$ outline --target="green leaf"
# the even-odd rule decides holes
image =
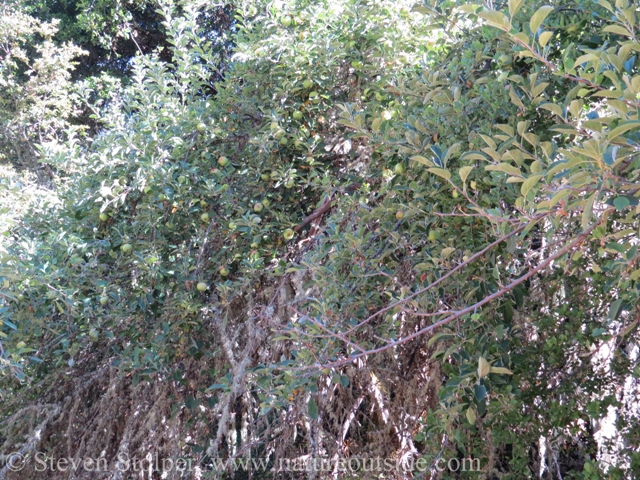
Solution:
[[[555,9],[551,6],[546,5],[539,8],[533,15],[530,20],[530,26],[531,32],[535,34],[541,24],[549,14],[549,13]]]
[[[379,132],[380,127],[382,120],[381,118],[376,118],[372,121],[372,125],[371,127],[373,132],[375,133]]]
[[[523,109],[525,108],[524,104],[523,103],[515,92],[513,88],[509,89],[509,95],[512,102],[513,103],[517,106]]]
[[[614,13],[614,10],[611,4],[606,0],[598,0],[597,4],[604,7],[612,13]]]
[[[608,315],[608,320],[612,321],[616,319],[619,313],[623,301],[624,300],[620,298],[611,303]]]
[[[474,160],[481,160],[485,161],[490,159],[489,158],[486,154],[477,152],[470,152],[462,156],[461,160],[465,159]]]
[[[461,167],[459,170],[459,174],[461,179],[463,183],[465,183],[470,173],[474,168],[473,166],[464,166],[466,167]]]
[[[477,373],[479,378],[483,378],[487,375],[488,375],[491,369],[490,365],[485,358],[481,356],[482,357],[479,357]]]
[[[526,197],[529,192],[533,187],[543,176],[542,174],[536,174],[538,175],[533,175],[526,179],[521,186],[521,193],[523,197]]]
[[[511,18],[512,17],[519,11],[519,10],[522,6],[524,2],[524,0],[509,0],[508,2],[508,6]]]
[[[501,163],[497,165],[490,165],[485,167],[485,170],[492,171],[498,171],[506,173],[513,176],[522,176],[522,173],[519,168],[507,163]]]
[[[502,367],[491,367],[490,369],[490,373],[504,375],[513,375],[512,371],[506,368]]]
[[[629,37],[631,35],[627,29],[619,25],[607,25],[602,31]]]
[[[608,140],[611,141],[624,133],[636,128],[640,128],[640,121],[636,120],[628,121],[620,124],[615,128],[608,133]]]
[[[619,212],[630,206],[630,202],[629,199],[624,196],[619,196],[613,200],[613,204]]]
[[[592,337],[597,337],[602,335],[606,333],[608,329],[604,328],[597,328],[593,330],[591,334]]]
[[[452,254],[455,250],[455,248],[451,247],[446,247],[441,251],[440,256],[443,260],[445,259]]]
[[[454,335],[450,333],[446,332],[438,332],[431,337],[428,342],[428,346],[430,347],[431,346],[436,342],[440,340],[444,340],[449,339],[454,337]]]
[[[435,167],[433,168],[429,168],[428,171],[443,178],[448,181],[451,177],[451,173],[448,170],[440,168]]]
[[[587,229],[589,225],[592,213],[594,201],[597,194],[593,193],[587,200],[584,207],[582,218],[582,223],[581,225],[583,230]]]
[[[570,135],[575,135],[577,134],[577,130],[571,125],[557,125],[555,126],[550,128],[549,130],[558,132],[563,134]]]
[[[17,299],[11,292],[5,291],[0,291],[0,294],[12,300],[16,301]],[[7,276],[6,273],[5,276]]]
[[[517,32],[519,33],[511,34],[511,36],[526,45],[529,45],[529,38],[526,34],[522,32]],[[531,53],[525,50],[518,53],[521,55],[525,54],[529,54]]]
[[[586,64],[589,62],[597,62],[601,59],[600,58],[599,56],[593,53],[587,53],[589,54],[582,55],[575,60],[575,64],[578,65]]]
[[[214,384],[207,388],[205,391],[217,390],[220,389],[220,390],[229,388],[228,387],[228,385],[222,384]]]
[[[319,410],[317,405],[314,399],[312,398],[311,398],[308,403],[308,413],[312,420],[317,420],[319,415]]]
[[[13,323],[10,321],[6,319],[2,318],[1,321],[10,328],[14,330],[17,330],[17,326]]]
[[[544,31],[539,35],[538,40],[539,44],[544,48],[553,35],[553,32],[549,31]]]
[[[493,26],[501,29],[508,32],[511,28],[511,23],[508,17],[504,13],[492,10],[487,10],[477,13],[478,17],[485,19],[489,24]]]
[[[425,157],[419,155],[415,155],[409,158],[412,160],[425,165],[429,167],[433,167],[434,163],[430,160]]]
[[[476,414],[472,407],[469,407],[466,411],[466,418],[471,425],[473,425],[475,424],[477,419]]]
[[[478,402],[482,402],[486,397],[487,391],[485,386],[483,385],[474,385],[474,395]]]
[[[458,10],[466,13],[470,13],[475,14],[475,13],[478,9],[482,7],[482,5],[478,4],[466,4],[458,7],[457,6]],[[433,13],[430,9],[429,13]]]

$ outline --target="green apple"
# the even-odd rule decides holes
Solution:
[[[228,276],[230,272],[228,268],[224,267],[221,267],[219,271],[220,275],[224,277]]]
[[[261,179],[264,181],[269,181],[271,177],[271,175],[270,174],[265,172],[261,174]]]
[[[121,245],[121,251],[125,253],[130,253],[132,250],[132,245],[128,243],[124,243],[126,244]]]
[[[280,137],[279,144],[284,146],[288,144],[288,139],[285,137],[281,138]]]
[[[293,118],[298,120],[303,118],[303,112],[299,111],[301,110],[297,110],[293,112],[292,116]]]
[[[452,192],[452,196],[455,200],[456,199],[459,197],[459,194],[457,190],[453,190]]]
[[[200,217],[201,221],[206,223],[207,222],[209,221],[210,217],[208,214],[209,213],[202,213]]]
[[[100,305],[106,305],[108,303],[109,299],[109,297],[104,295],[99,298]]]
[[[363,66],[363,62],[359,61],[352,61],[351,64],[352,67],[356,69],[361,69]]]
[[[207,284],[203,282],[199,282],[196,286],[197,290],[202,292],[207,290],[208,289],[208,285]]]
[[[405,215],[403,211],[402,210],[398,210],[395,215],[398,220],[402,220],[403,219]]]
[[[285,184],[285,188],[289,189],[293,188],[295,184],[293,179],[289,179]]]
[[[196,128],[198,132],[204,132],[206,129],[206,124],[205,124],[202,122],[201,122],[197,124]]]
[[[398,175],[399,175],[403,174],[405,170],[403,165],[400,163],[399,163],[395,165],[394,169],[394,173]]]
[[[275,136],[278,140],[279,139],[283,138],[286,132],[282,129],[280,129],[276,131]]]
[[[253,207],[254,212],[259,213],[263,210],[264,207],[262,203],[255,203]]]
[[[318,97],[318,93],[315,91],[313,91],[309,93],[309,97],[310,99],[314,99]]]
[[[262,204],[265,208],[270,206],[270,202],[267,198],[263,199],[261,203],[262,203]]]
[[[218,158],[218,164],[222,167],[224,167],[228,165],[229,163],[228,157],[222,156]]]
[[[108,220],[108,215],[104,212],[99,215],[100,220],[104,222]]]
[[[99,333],[97,329],[96,328],[92,328],[89,333],[90,340],[93,342],[97,342],[99,338]]]
[[[314,83],[312,80],[308,79],[307,79],[303,81],[303,86],[305,89],[309,89],[313,87]]]
[[[251,243],[250,247],[253,249],[257,249],[259,246],[259,244],[255,242]]]
[[[181,184],[185,183],[187,179],[186,176],[182,175],[180,175],[177,180]]]
[[[434,241],[436,240],[438,236],[436,232],[433,230],[431,230],[428,235],[428,240],[433,242]]]
[[[289,27],[292,23],[292,19],[291,17],[287,15],[288,16],[283,16],[280,20],[281,24],[285,27]]]
[[[292,229],[289,228],[285,230],[284,229],[283,236],[286,240],[290,240],[294,237],[295,233]]]

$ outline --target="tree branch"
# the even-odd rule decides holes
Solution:
[[[486,297],[480,301],[470,306],[460,310],[444,319],[402,338],[398,339],[380,347],[362,352],[351,356],[347,358],[322,365],[314,365],[313,368],[334,368],[339,367],[363,357],[382,352],[395,347],[406,343],[439,327],[443,326],[464,315],[475,311],[480,307],[497,299],[548,266],[555,260],[568,252],[586,240],[593,230],[602,222],[602,218],[607,218],[604,214],[600,221],[594,223],[579,235],[572,241],[556,252],[539,265],[496,292]],[[406,301],[411,298],[426,290],[425,288],[409,297],[389,306],[377,312],[364,321],[359,324],[360,325],[388,310],[398,304]],[[443,279],[453,273],[454,269],[441,279]],[[615,208],[609,208],[608,212],[613,211]],[[341,335],[345,335],[354,329],[352,329]],[[495,243],[488,246],[485,250],[494,245]],[[426,288],[434,285],[435,283]]]

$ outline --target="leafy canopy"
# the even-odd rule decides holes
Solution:
[[[486,473],[522,479],[554,464],[568,478],[629,478],[637,469],[637,451],[596,442],[591,428],[614,408],[619,418],[618,437],[630,441],[638,430],[634,402],[615,393],[640,373],[635,366],[638,290],[638,102],[640,91],[636,8],[625,1],[576,2],[571,7],[513,0],[495,10],[463,2],[429,1],[416,6],[392,1],[249,3],[235,10],[235,34],[204,29],[210,9],[205,3],[163,4],[158,12],[171,49],[135,57],[129,84],[98,105],[89,82],[77,90],[101,129],[91,138],[63,123],[72,107],[55,104],[51,117],[18,105],[20,128],[51,118],[50,135],[38,143],[43,162],[56,172],[56,196],[35,193],[2,244],[3,395],[18,398],[32,381],[74,368],[88,373],[104,360],[137,382],[169,382],[180,387],[171,398],[174,409],[185,407],[195,421],[214,418],[210,432],[202,429],[195,454],[240,456],[243,426],[229,420],[233,402],[244,401],[259,455],[283,439],[287,454],[316,445],[328,454],[351,441],[356,452],[423,456],[431,463],[446,454],[478,458]],[[62,99],[75,50],[68,45],[63,69],[42,68],[62,77],[55,92],[35,91],[33,103]],[[305,423],[303,447],[261,425],[263,418],[275,424]],[[220,38],[233,34],[234,54],[222,79]],[[25,71],[8,78],[18,92],[39,76]],[[599,452],[611,447],[618,457],[614,465],[594,462]],[[547,458],[539,465],[538,438],[546,439]],[[45,25],[23,16],[27,33]],[[196,383],[182,375],[191,367],[201,372]],[[236,445],[220,440],[236,428]],[[7,189],[6,206],[19,194]],[[16,45],[16,58],[29,62]]]

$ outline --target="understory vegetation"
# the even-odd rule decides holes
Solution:
[[[640,479],[639,323],[640,11],[630,0],[485,1],[476,5],[457,0],[247,0],[221,5],[203,1],[7,0],[0,9],[0,479],[178,479],[345,478]],[[100,458],[109,469],[53,468],[56,461]],[[395,468],[339,468],[351,459],[387,459]],[[122,458],[147,460],[144,473],[117,467]],[[316,466],[324,459],[332,468],[277,468],[287,461]],[[264,460],[263,468],[233,466],[233,460]],[[178,458],[189,462],[189,468],[164,468]],[[459,469],[466,459],[478,468]]]

